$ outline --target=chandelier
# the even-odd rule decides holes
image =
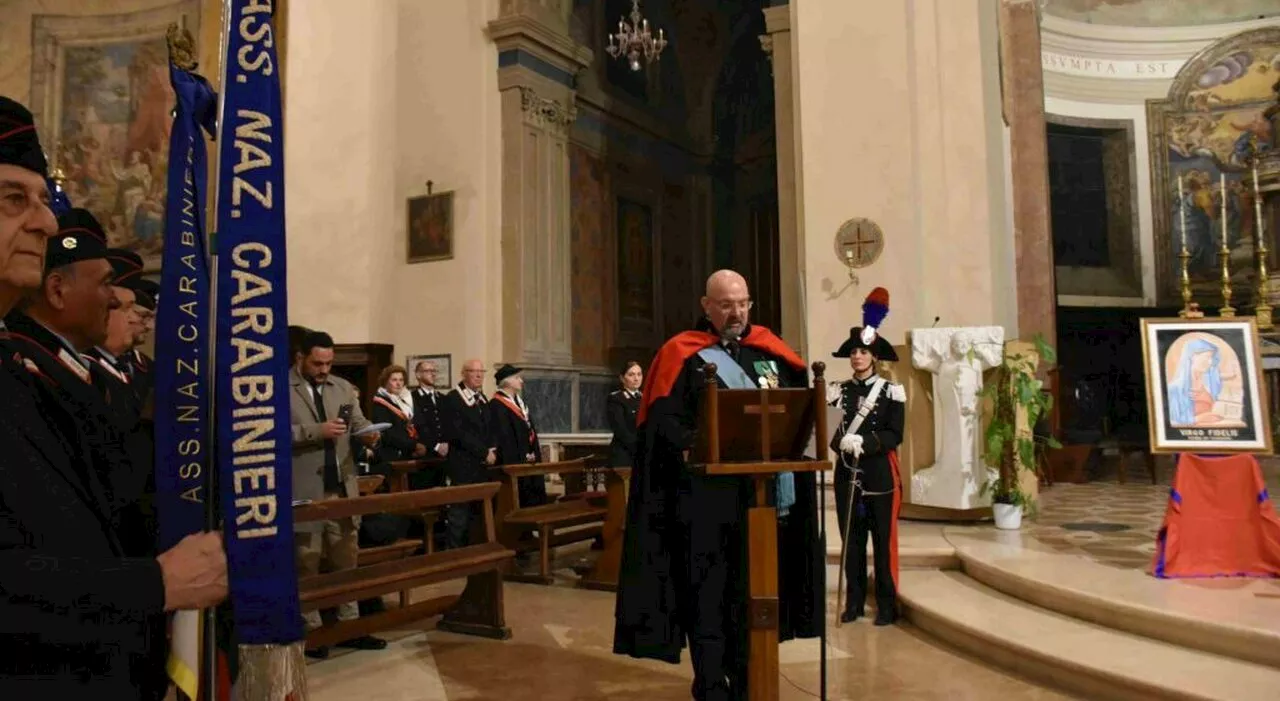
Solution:
[[[640,0],[632,0],[632,9],[629,16],[630,24],[625,17],[619,20],[617,33],[609,35],[606,50],[613,58],[625,58],[632,71],[639,71],[641,67],[640,59],[643,54],[647,64],[657,60],[667,44],[663,30],[659,28],[656,39],[650,32],[648,20],[641,17],[638,7]]]

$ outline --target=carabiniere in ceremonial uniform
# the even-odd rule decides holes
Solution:
[[[877,361],[898,361],[898,356],[890,344],[876,332],[888,311],[888,292],[882,288],[875,288],[864,303],[864,326],[851,328],[849,337],[832,356],[850,359],[854,378],[829,388],[828,403],[843,410],[843,418],[832,438],[831,447],[838,455],[835,483],[838,518],[845,551],[841,559],[850,588],[841,620],[849,623],[863,616],[868,584],[866,552],[868,534],[872,538],[875,570],[876,625],[889,625],[896,621],[897,541],[896,523],[902,494],[896,447],[902,442],[905,420],[905,388],[877,374]]]

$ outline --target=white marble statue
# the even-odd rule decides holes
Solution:
[[[914,329],[911,333],[913,366],[933,372],[933,400],[935,420],[935,463],[931,466],[912,475],[911,500],[913,504],[964,510],[990,505],[990,496],[980,496],[981,486],[995,475],[995,471],[985,466],[980,456],[980,394],[983,384],[983,371],[1001,363],[1003,357],[1004,329],[997,326],[979,327]]]

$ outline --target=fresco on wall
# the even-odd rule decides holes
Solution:
[[[613,337],[613,306],[607,296],[611,292],[608,238],[608,222],[606,169],[602,160],[580,145],[570,144],[569,149],[570,177],[570,235],[573,254],[571,264],[572,350],[574,364],[604,366],[608,364],[607,350]]]
[[[1274,0],[1170,0],[1043,0],[1044,13],[1050,15],[1085,23],[1126,26],[1188,26],[1242,21],[1280,15],[1280,8]]]
[[[1152,161],[1153,211],[1155,215],[1159,286],[1162,300],[1180,303],[1178,287],[1183,220],[1190,259],[1189,272],[1197,300],[1211,309],[1221,305],[1221,256],[1225,228],[1233,286],[1238,288],[1232,303],[1250,298],[1246,283],[1253,277],[1255,242],[1254,206],[1249,158],[1254,147],[1266,148],[1274,138],[1261,113],[1274,101],[1272,87],[1280,78],[1280,28],[1269,28],[1236,35],[1211,46],[1187,64],[1175,80],[1168,99],[1148,102]],[[1179,197],[1177,187],[1178,176],[1183,177],[1184,193]],[[1274,265],[1275,243],[1269,241]],[[1225,192],[1220,183],[1225,175]]]
[[[198,0],[188,0],[153,9],[120,14],[72,16],[34,15],[32,37],[31,104],[52,162],[64,171],[66,191],[72,204],[91,210],[102,224],[112,246],[133,250],[142,256],[151,270],[158,269],[162,245],[169,133],[174,99],[168,76],[165,30],[170,23],[182,23],[198,37],[202,6]]]

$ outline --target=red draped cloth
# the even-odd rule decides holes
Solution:
[[[1251,455],[1212,457],[1188,454],[1180,454],[1163,524],[1157,534],[1157,547],[1150,573],[1161,578],[1234,577],[1280,577],[1280,519],[1272,505],[1256,459]]]

